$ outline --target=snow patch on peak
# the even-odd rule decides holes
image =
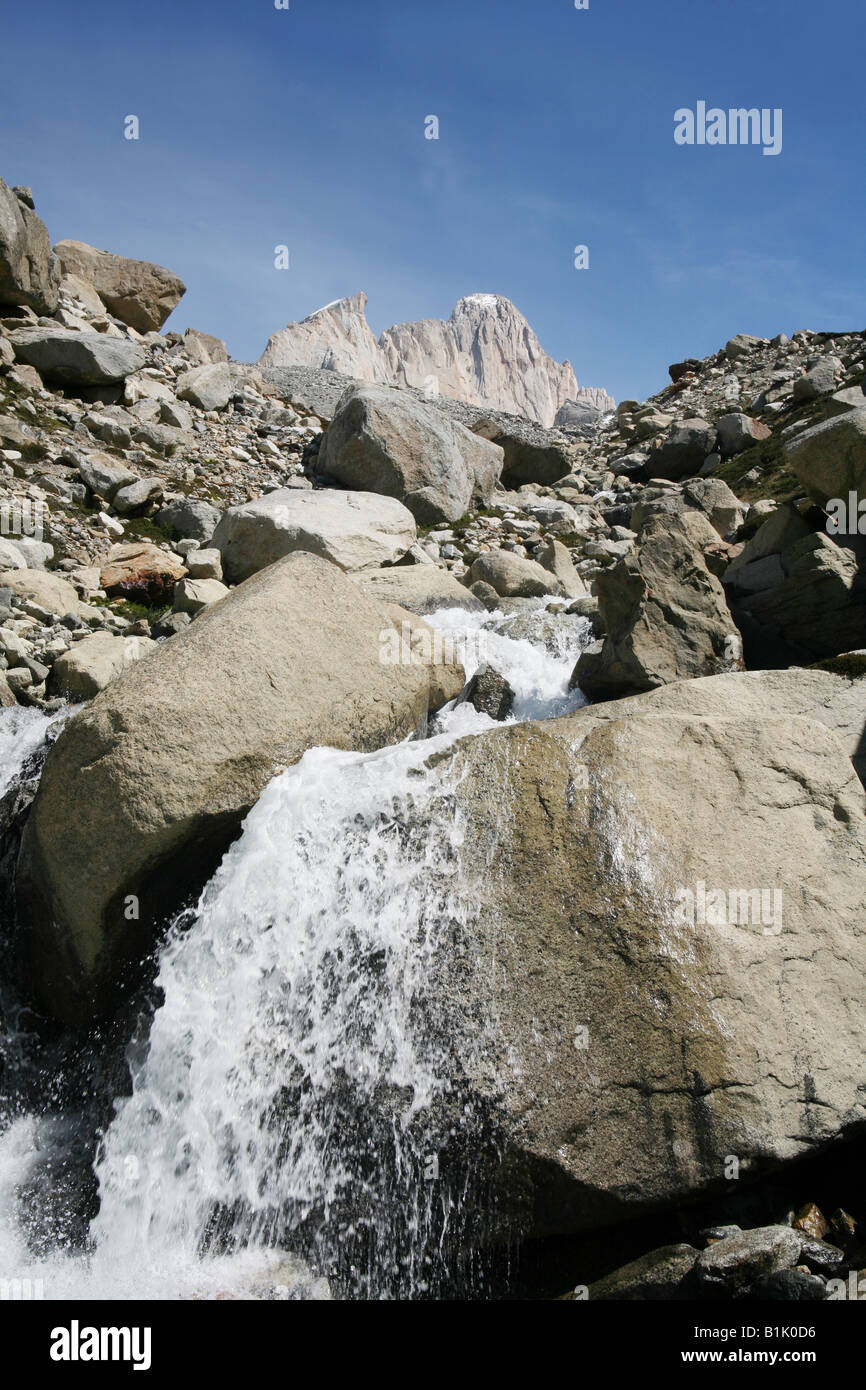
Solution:
[[[306,316],[301,322],[308,323],[331,310],[344,308],[349,312],[359,312],[363,314],[367,301],[367,295],[362,291],[353,296],[344,296],[325,305]]]
[[[461,306],[468,305],[478,306],[484,309],[494,309],[501,303],[508,303],[503,297],[494,294],[479,293],[463,297],[458,303],[454,312],[456,313]]]

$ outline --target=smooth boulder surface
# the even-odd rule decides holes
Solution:
[[[387,610],[366,595],[334,565],[310,554],[289,555],[246,583],[121,676],[68,725],[49,754],[22,848],[17,885],[18,904],[43,1008],[72,1024],[83,1024],[116,1008],[125,983],[137,980],[139,963],[156,943],[164,916],[204,883],[267,782],[312,745],[369,751],[403,738],[425,724],[432,693],[452,699],[463,686],[463,668],[381,662],[382,634],[393,621]],[[130,896],[138,901],[138,916],[130,916]]]
[[[60,265],[51,252],[50,242],[46,226],[28,203],[17,196],[16,192],[0,178],[0,305],[24,305],[43,315],[52,315],[58,307],[61,275]]]
[[[596,590],[607,633],[600,656],[590,650],[581,655],[572,679],[590,699],[608,699],[649,689],[684,678],[719,674],[741,665],[741,645],[738,631],[727,605],[722,585],[707,567],[702,552],[695,547],[687,526],[677,516],[653,517],[645,525],[640,544],[614,566],[596,576]]]
[[[54,662],[48,680],[48,694],[62,696],[72,702],[89,700],[113,681],[129,666],[156,649],[156,642],[141,636],[123,637],[105,633],[96,633],[79,642]]]
[[[712,478],[697,478],[684,485],[683,493],[686,503],[705,514],[721,538],[733,539],[738,529],[743,524],[745,510],[743,505],[723,480]]]
[[[69,386],[110,384],[121,381],[146,364],[146,354],[143,348],[132,342],[98,333],[83,332],[59,327],[55,328],[40,327],[24,328],[14,331],[11,338],[17,359],[34,367],[46,380]]]
[[[732,412],[717,420],[718,441],[720,452],[725,457],[733,456],[770,437],[771,431],[769,427],[741,412]]]
[[[604,410],[585,401],[566,400],[559,408],[554,419],[554,427],[576,431],[595,425],[602,418]],[[613,401],[609,409],[613,409]]]
[[[460,519],[473,505],[487,506],[502,472],[504,454],[501,448],[448,417],[431,404],[399,390],[378,386],[365,386],[347,391],[325,436],[319,456],[319,469],[345,486],[393,497],[404,503],[421,525]]]
[[[197,366],[184,373],[177,381],[177,394],[179,399],[187,401],[206,411],[225,409],[234,390],[230,369],[226,363],[219,362],[213,364]]]
[[[832,498],[842,499],[847,505],[850,491],[856,492],[858,501],[866,498],[866,406],[833,418],[800,433],[786,443],[785,452],[791,468],[813,498],[823,505]]]
[[[186,287],[178,276],[163,266],[114,254],[74,240],[62,240],[54,248],[64,274],[78,277],[94,288],[111,314],[143,334],[159,330],[185,293]]]
[[[543,597],[550,594],[566,597],[566,587],[554,572],[533,561],[505,550],[491,550],[480,555],[473,563],[470,569],[470,578],[473,583],[482,582],[490,585],[500,597]]]
[[[554,538],[549,538],[538,552],[538,563],[555,577],[558,582],[560,592],[566,597],[577,598],[586,596],[588,592],[585,582],[575,568],[569,549]]]
[[[790,546],[812,533],[812,528],[791,503],[785,503],[778,507],[761,524],[740,553],[731,563],[725,573],[725,582],[732,580],[739,570],[759,559],[775,554],[780,554]]]
[[[748,1231],[736,1232],[719,1241],[714,1242],[700,1254],[696,1266],[697,1277],[706,1288],[736,1293],[748,1287],[760,1278],[793,1268],[800,1258],[802,1242],[801,1234],[787,1226],[771,1226]]]
[[[113,507],[120,516],[135,516],[141,514],[153,503],[161,500],[163,493],[163,482],[161,478],[153,476],[139,479],[118,489],[113,499]]]
[[[695,1297],[693,1272],[700,1253],[698,1249],[688,1244],[680,1244],[660,1248],[620,1268],[592,1284],[587,1291],[588,1301],[656,1301]]]
[[[453,1040],[473,1096],[492,1109],[503,1161],[491,1178],[502,1198],[500,1213],[526,1234],[543,1235],[595,1227],[712,1191],[725,1194],[727,1156],[739,1157],[741,1184],[852,1132],[866,1119],[862,1064],[866,1007],[866,936],[862,928],[862,887],[866,870],[864,793],[839,738],[820,722],[796,716],[755,715],[751,691],[741,712],[732,689],[724,718],[677,711],[673,687],[665,711],[619,717],[621,707],[586,707],[568,718],[499,730],[463,741],[438,773],[456,802],[451,814],[461,831],[461,884],[479,906],[463,941],[458,965],[443,963],[443,989],[464,1011]],[[722,896],[723,910],[699,911],[701,886]],[[755,910],[754,890],[766,891],[773,911]]]
[[[47,611],[62,617],[68,613],[78,614],[80,606],[77,589],[58,574],[30,569],[24,570],[14,569],[0,572],[0,588],[9,588],[18,599],[31,601]]]
[[[230,361],[225,341],[214,336],[194,329],[187,329],[183,336],[183,344],[186,354],[191,357],[200,365]]]
[[[248,503],[227,509],[211,537],[211,545],[220,551],[224,574],[229,582],[238,583],[292,551],[305,551],[322,557],[348,571],[372,569],[395,562],[403,556],[416,539],[416,526],[412,514],[398,500],[372,493],[326,489],[310,491],[284,488]]]
[[[112,501],[116,493],[122,488],[135,484],[138,480],[138,475],[114,456],[100,451],[93,451],[77,457],[77,466],[79,475],[89,491],[107,501]]]
[[[218,579],[211,577],[190,577],[180,580],[175,586],[173,606],[175,612],[187,613],[193,616],[197,614],[204,608],[219,602],[229,594],[230,590]]]
[[[400,565],[363,572],[357,580],[371,596],[383,602],[395,603],[419,615],[427,614],[443,608],[460,608],[472,611],[484,612],[484,605],[450,573],[433,565]]]
[[[637,714],[660,715],[675,713],[706,718],[730,718],[738,715],[758,718],[769,715],[778,718],[806,718],[822,724],[833,732],[850,758],[862,782],[866,783],[866,661],[855,651],[847,661],[842,657],[814,667],[732,672],[698,679],[679,681],[611,703],[593,706],[593,714],[599,718],[629,718]]]
[[[189,498],[178,498],[171,501],[158,512],[154,521],[169,537],[194,539],[203,542],[209,541],[220,519],[221,513],[216,507],[201,499]]]
[[[10,569],[27,569],[27,562],[23,553],[16,544],[14,540],[8,539],[0,539],[0,571]]]

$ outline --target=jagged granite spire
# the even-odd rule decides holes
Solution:
[[[492,294],[474,294],[460,299],[448,321],[430,319],[397,325],[385,331],[377,342],[365,319],[366,295],[362,293],[336,301],[273,335],[259,361],[262,366],[308,366],[333,370],[364,380],[435,390],[447,397],[519,415],[551,427],[560,408],[568,401],[589,400],[593,405],[601,395],[613,406],[613,401],[597,388],[579,388],[570,362],[558,363],[545,353],[529,323],[507,298]]]

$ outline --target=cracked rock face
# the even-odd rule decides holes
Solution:
[[[843,744],[831,730],[786,708],[784,716],[758,715],[748,676],[725,677],[724,718],[696,712],[669,687],[655,714],[651,696],[626,718],[621,704],[589,707],[564,720],[491,732],[461,744],[453,758],[466,890],[479,894],[476,939],[466,946],[472,970],[451,985],[457,995],[483,1001],[483,1017],[495,1020],[467,1069],[500,1118],[504,1162],[498,1178],[510,1218],[535,1234],[590,1227],[725,1186],[726,1162],[735,1157],[745,1182],[776,1161],[792,1159],[826,1144],[865,1117],[862,1081],[866,951],[860,902],[866,866],[866,823],[862,793]],[[781,911],[762,914],[741,895],[757,888],[781,893]],[[700,913],[699,886],[725,896]],[[690,920],[685,888],[696,894]]]
[[[61,273],[59,263],[51,251],[47,228],[35,212],[32,199],[27,190],[11,188],[0,178],[0,305],[28,305],[38,313],[53,314],[58,304]]]
[[[570,362],[557,363],[544,351],[528,322],[512,303],[501,295],[473,294],[459,301],[448,321],[430,319],[392,326],[377,341],[365,320],[366,295],[361,293],[338,301],[272,335],[259,362],[262,367],[303,366],[328,369],[364,381],[413,387],[449,398],[522,416],[550,427],[565,402],[584,401],[596,408],[610,409],[614,402],[599,388],[579,388]]]

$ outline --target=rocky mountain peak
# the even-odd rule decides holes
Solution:
[[[584,400],[597,407],[612,409],[615,402],[598,388],[579,388],[570,362],[558,363],[545,352],[529,323],[509,299],[494,293],[474,293],[459,300],[447,321],[430,319],[400,324],[386,330],[377,341],[366,321],[367,296],[361,292],[334,302],[273,335],[259,361],[263,367],[306,366],[336,371],[361,380],[417,387],[425,392],[525,417],[549,427],[565,403]]]

